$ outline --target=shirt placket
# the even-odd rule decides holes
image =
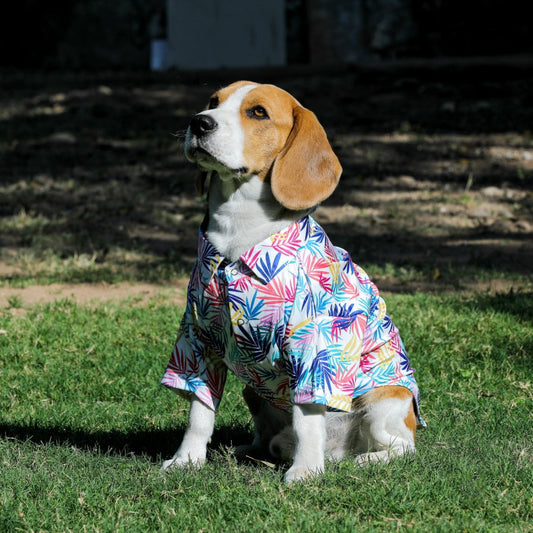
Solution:
[[[227,288],[227,298],[229,311],[232,325],[235,326],[243,326],[248,323],[244,313],[244,310],[242,306],[237,306],[232,302],[231,293],[244,275],[241,271],[239,260],[226,266],[224,270],[224,275],[227,282],[226,286]]]

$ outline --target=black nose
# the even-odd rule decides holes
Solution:
[[[217,123],[211,116],[203,114],[198,114],[193,117],[190,123],[190,128],[192,133],[197,136],[202,136],[216,129]]]

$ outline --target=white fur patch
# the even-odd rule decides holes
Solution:
[[[206,460],[207,445],[211,437],[214,428],[215,416],[215,412],[197,399],[193,398],[191,402],[189,417],[189,422],[182,443],[172,459],[163,462],[162,469],[165,471],[190,465],[200,467]]]
[[[246,96],[256,85],[251,84],[239,88],[215,109],[203,111],[201,114],[208,115],[217,121],[217,128],[207,138],[202,140],[202,147],[206,150],[220,163],[229,170],[226,174],[219,166],[214,166],[212,170],[217,170],[222,180],[226,175],[228,180],[234,177],[233,171],[246,167],[246,163],[244,160],[244,153],[245,133],[241,122],[240,109],[243,101]]]
[[[326,413],[326,434],[325,453],[326,457],[332,460],[339,460],[349,454],[357,455],[357,463],[361,465],[376,462],[388,462],[391,458],[415,452],[414,435],[406,425],[405,420],[412,406],[412,399],[387,398],[350,413]],[[285,460],[289,460],[296,455],[297,432],[298,424],[287,426],[270,441],[270,450],[272,454]],[[316,439],[320,432],[318,426],[314,429],[307,427],[305,431],[311,440]],[[313,463],[312,453],[310,463]]]
[[[253,176],[246,181],[230,180],[223,181],[222,177],[216,176],[212,178],[210,193],[210,218],[207,236],[210,242],[228,259],[235,260],[243,253],[269,236],[276,233],[293,222],[292,217],[282,215],[280,206],[274,200],[271,192],[270,185],[263,182],[257,177]]]

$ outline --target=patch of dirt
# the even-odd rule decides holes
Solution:
[[[144,283],[127,283],[123,282],[114,284],[100,283],[61,284],[57,283],[46,285],[35,285],[22,288],[0,288],[0,308],[10,308],[15,311],[22,310],[38,304],[45,304],[65,299],[72,300],[79,304],[88,304],[105,301],[121,302],[126,300],[135,305],[146,305],[152,302],[159,302],[183,306],[185,304],[187,284],[185,280],[176,280],[169,286]]]

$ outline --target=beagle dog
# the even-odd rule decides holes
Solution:
[[[199,255],[189,283],[187,306],[162,384],[190,399],[189,421],[176,455],[163,463],[163,470],[204,463],[228,369],[245,384],[244,397],[255,424],[254,442],[238,450],[241,454],[255,456],[268,454],[292,462],[283,479],[289,484],[322,473],[326,458],[339,459],[352,454],[360,466],[415,452],[416,425],[424,425],[418,410],[418,388],[402,341],[374,284],[346,251],[334,246],[311,214],[318,204],[330,196],[338,184],[342,169],[316,116],[289,94],[276,86],[239,81],[214,93],[206,109],[192,118],[185,139],[185,156],[198,166],[204,176],[208,195],[206,215],[199,234]]]

